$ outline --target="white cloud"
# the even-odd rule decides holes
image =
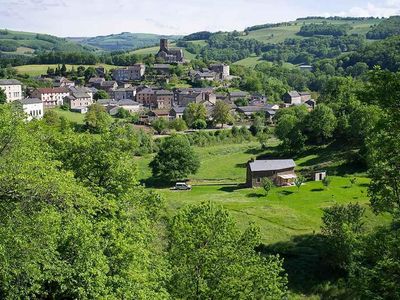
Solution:
[[[400,0],[385,0],[383,4],[378,5],[371,2],[369,2],[364,6],[355,6],[346,11],[342,11],[337,15],[343,16],[366,17],[387,17],[400,14]]]

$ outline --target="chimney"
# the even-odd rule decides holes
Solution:
[[[168,39],[160,39],[160,50],[164,51],[168,51]]]

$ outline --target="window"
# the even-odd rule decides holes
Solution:
[[[257,179],[256,177],[256,182],[259,183],[261,183],[262,180],[259,176]]]

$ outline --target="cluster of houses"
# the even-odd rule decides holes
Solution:
[[[115,69],[112,73],[113,80],[105,80],[106,71],[101,67],[96,68],[96,77],[90,78],[85,86],[77,86],[75,82],[63,77],[53,77],[53,87],[47,88],[37,88],[29,91],[30,98],[23,99],[22,85],[19,81],[12,79],[0,80],[0,86],[5,92],[7,96],[7,102],[19,101],[30,118],[42,118],[45,109],[61,106],[65,106],[72,111],[83,113],[88,112],[88,107],[95,103],[94,96],[100,89],[108,94],[108,99],[102,99],[97,101],[101,106],[102,104],[111,115],[116,115],[121,108],[133,113],[139,113],[142,123],[148,123],[155,119],[161,117],[170,119],[181,118],[186,107],[192,103],[203,104],[210,116],[217,101],[223,101],[231,106],[232,112],[250,118],[255,114],[263,114],[272,122],[277,111],[282,108],[297,105],[306,105],[311,111],[315,106],[315,102],[312,98],[310,93],[304,92],[291,91],[284,94],[280,104],[268,104],[266,96],[258,94],[252,94],[242,91],[232,91],[227,94],[219,94],[213,87],[201,88],[179,88],[168,90],[158,87],[143,85],[141,81],[145,78],[146,70],[146,65],[140,63],[128,67]],[[156,56],[166,62],[161,64],[155,64],[152,69],[156,76],[167,76],[171,74],[172,64],[185,63],[184,52],[180,49],[171,49],[168,45],[168,40],[160,39],[160,49]],[[189,76],[192,80],[224,81],[234,79],[231,75],[229,66],[224,64],[213,64],[206,68],[190,71]],[[244,100],[249,104],[246,106],[237,106],[238,100]]]

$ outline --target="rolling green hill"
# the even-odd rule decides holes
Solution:
[[[153,46],[159,43],[160,38],[167,38],[172,41],[178,40],[181,36],[165,36],[154,34],[138,33],[134,33],[124,32],[119,34],[113,34],[105,36],[100,36],[88,38],[69,38],[70,40],[78,42],[79,44],[92,46],[106,51],[110,51],[129,50],[148,47]]]
[[[295,21],[288,22],[275,26],[268,28],[262,28],[255,30],[247,30],[246,33],[248,33],[241,38],[246,39],[255,39],[262,42],[275,44],[276,43],[281,43],[286,39],[291,38],[304,39],[304,37],[297,35],[303,25],[310,24],[321,24],[325,21],[329,24],[339,25],[346,24],[352,27],[348,34],[359,34],[365,36],[368,31],[373,27],[383,21],[380,19],[373,19],[345,20],[343,19],[339,20],[321,19],[317,18],[315,19],[299,19]]]
[[[89,51],[93,51],[93,47],[83,46],[78,44],[67,40],[67,39],[56,37],[51,35],[17,31],[13,31],[5,29],[1,29],[0,32],[0,52],[12,53],[21,54],[30,54],[36,50],[44,50],[65,51],[72,52]]]

